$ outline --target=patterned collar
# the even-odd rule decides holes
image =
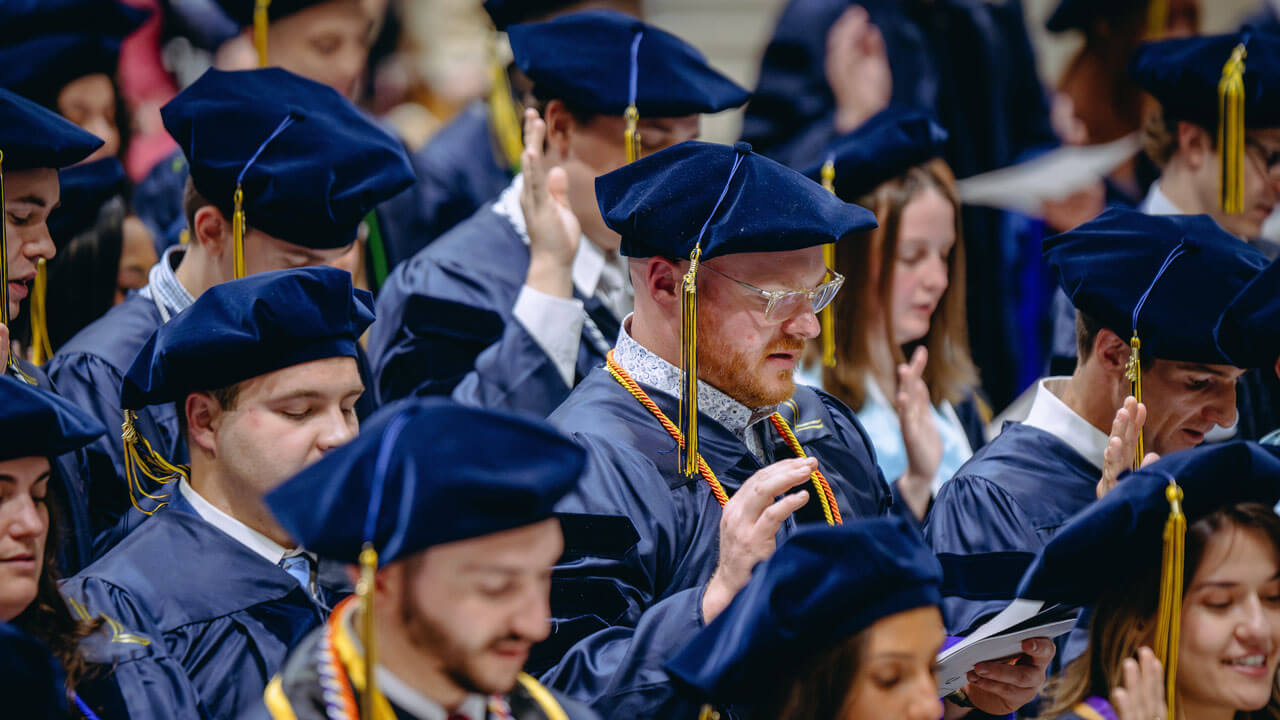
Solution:
[[[139,292],[157,303],[166,319],[173,316],[190,306],[195,300],[189,291],[178,281],[175,272],[185,253],[185,247],[176,244],[166,250],[158,263],[151,268],[148,277],[148,284]]]
[[[631,318],[629,314],[623,322],[614,351],[614,359],[636,382],[649,386],[673,397],[680,397],[683,375],[682,371],[633,339],[629,333]],[[747,444],[748,448],[758,457],[762,456],[759,439],[756,433],[748,433],[749,429],[775,412],[776,405],[752,410],[718,389],[699,379],[699,411],[722,425]]]

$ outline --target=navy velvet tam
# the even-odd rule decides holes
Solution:
[[[258,0],[216,0],[217,4],[230,19],[242,26],[249,26],[253,24],[254,12]],[[323,3],[330,0],[271,0],[267,10],[268,21],[273,21]]]
[[[156,330],[135,358],[122,383],[122,407],[129,410],[183,399],[191,392],[219,389],[284,368],[329,357],[358,357],[358,338],[373,321],[373,299],[367,291],[353,288],[348,271],[322,266],[260,273],[215,285],[198,297],[194,303]]]
[[[1043,254],[1073,306],[1127,341],[1137,331],[1143,351],[1159,359],[1212,364],[1233,364],[1217,346],[1213,330],[1229,302],[1265,267],[1266,256],[1219,227],[1208,215],[1153,216],[1130,210],[1112,209],[1071,231],[1046,239]]]
[[[640,117],[674,117],[717,112],[745,104],[750,93],[710,66],[697,49],[675,36],[622,13],[603,9],[571,13],[544,22],[513,25],[507,31],[516,66],[534,82],[535,90],[542,99],[560,99],[575,110],[620,117],[633,101]]]
[[[757,702],[778,685],[779,668],[793,668],[841,643],[885,617],[913,609],[940,605],[941,567],[915,531],[903,518],[864,519],[840,526],[804,528],[787,540],[770,559],[756,568],[747,586],[735,597],[726,610],[702,630],[665,666],[671,676],[701,699],[719,705]]]
[[[1024,574],[1017,593],[1020,598],[1084,606],[1093,603],[1105,592],[1128,587],[1143,568],[1160,567],[1165,524],[1171,512],[1166,492],[1172,477],[1183,490],[1182,508],[1188,527],[1224,507],[1248,502],[1273,507],[1280,498],[1280,447],[1266,446],[1247,441],[1206,445],[1172,454],[1142,469],[1126,473],[1109,493],[1083,510],[1053,536]]]
[[[122,38],[138,28],[150,15],[149,11],[115,0],[4,0],[0,13],[4,21],[0,26],[0,46],[22,43],[38,36],[62,33],[80,33]]]
[[[42,168],[60,168],[69,166],[82,160],[103,145],[103,141],[60,116],[34,102],[8,90],[0,89],[0,150],[3,154],[0,169],[9,171]]]
[[[942,156],[949,134],[934,119],[931,113],[916,109],[892,106],[872,117],[856,129],[832,143],[823,161],[804,170],[804,175],[820,181],[826,161],[832,162],[834,173],[834,190],[839,197],[855,200],[868,194],[880,185],[904,174],[907,170]]]
[[[1145,44],[1136,52],[1131,63],[1130,74],[1138,85],[1156,98],[1167,115],[1198,124],[1210,130],[1217,129],[1219,108],[1218,93],[1224,67],[1237,45],[1244,44],[1246,52],[1243,77],[1244,126],[1255,128],[1280,127],[1280,37],[1248,26],[1236,32],[1220,35],[1173,39]]]
[[[7,375],[0,376],[0,461],[29,457],[54,457],[81,448],[104,434],[106,430],[99,422],[73,404],[46,390],[40,389]]]
[[[541,419],[461,405],[439,397],[405,399],[382,407],[365,422],[357,439],[332,451],[267,495],[265,501],[282,526],[298,543],[321,556],[355,564],[366,541],[377,549],[381,565],[436,546],[531,525],[553,517],[554,504],[576,485],[585,465],[585,451]]]
[[[1275,261],[1250,282],[1228,306],[1219,321],[1216,334],[1221,351],[1238,367],[1272,368],[1280,357],[1280,262]]]
[[[227,72],[211,69],[162,108],[163,124],[185,154],[195,188],[213,205],[230,214],[237,186],[243,190],[243,208],[248,226],[297,245],[317,249],[341,248],[354,242],[360,222],[379,204],[411,185],[415,179],[402,143],[387,133],[333,89],[274,67],[255,70]]]
[[[75,165],[59,172],[60,198],[59,205],[50,213],[47,223],[51,237],[59,247],[81,233],[93,227],[103,204],[114,197],[128,192],[128,180],[120,163],[116,158],[105,158],[94,162]]]
[[[38,37],[29,41],[0,48],[0,87],[14,91],[51,109],[56,109],[57,96],[65,86],[78,78],[101,73],[115,79],[119,59],[121,38],[89,33],[63,33]]]
[[[504,31],[511,25],[526,22],[576,4],[580,0],[484,0],[483,6],[497,30]]]
[[[731,146],[689,140],[643,158],[596,179],[596,198],[607,225],[621,235],[621,254],[630,257],[665,257],[671,259],[688,259],[701,238],[702,260],[735,253],[789,251],[836,242],[849,234],[877,227],[873,213],[860,206],[844,202],[804,175],[753,152],[748,144],[741,142]]]

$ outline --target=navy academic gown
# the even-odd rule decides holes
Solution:
[[[496,213],[490,204],[394,270],[377,298],[377,319],[370,330],[369,351],[381,403],[408,396],[453,393],[455,399],[474,406],[520,410],[547,417],[568,395],[570,390],[552,361],[513,314],[515,302],[527,275],[530,252],[508,220]],[[585,326],[576,365],[577,379],[601,365],[620,329],[620,321],[595,298],[585,298],[583,307],[600,332],[594,341]],[[447,303],[459,303],[465,307],[448,310]]]
[[[322,622],[333,605],[349,592],[344,568],[321,561],[316,575],[320,598],[314,602],[292,576],[202,519],[176,491],[172,503],[142,524],[101,559],[62,585],[64,594],[82,604],[90,615],[104,613],[162,643],[168,656],[181,667],[197,699],[198,714],[170,714],[150,707],[129,708],[134,717],[198,717],[205,720],[238,718],[243,711],[259,706],[268,681],[282,668],[289,651]],[[134,691],[126,686],[121,688],[127,698]],[[175,696],[185,691],[178,687],[170,689]],[[146,696],[162,692],[149,687]],[[153,670],[149,677],[163,676]]]
[[[483,100],[476,100],[467,106],[421,148],[410,156],[417,180],[411,189],[380,205],[378,215],[389,267],[395,267],[472,215],[487,202],[495,198],[511,181],[515,173],[498,151],[491,127],[489,106]]]
[[[943,598],[943,613],[949,633],[966,634],[980,622],[999,611],[1011,601],[1024,569],[1058,529],[1083,508],[1095,500],[1100,471],[1056,436],[1023,423],[1007,423],[1001,434],[976,453],[939,491],[924,527],[924,537],[943,565],[946,587],[953,596]]]
[[[662,667],[702,625],[701,597],[716,565],[721,509],[702,478],[687,479],[677,471],[675,443],[654,417],[601,367],[586,377],[549,420],[588,449],[589,465],[577,488],[558,507],[565,534],[565,553],[552,578],[553,633],[535,652],[529,666],[549,686],[588,704],[604,717],[696,717],[697,707],[683,706]],[[808,455],[816,457],[845,520],[883,515],[890,510],[890,491],[876,465],[871,442],[850,410],[830,395],[802,385],[780,410]],[[702,414],[699,427],[699,450],[730,495],[763,464],[727,428]],[[798,523],[823,522],[821,510],[811,491],[810,501],[779,530],[779,542],[794,532]],[[765,463],[794,456],[773,427],[766,419]],[[644,388],[668,417],[676,417],[677,398]]]

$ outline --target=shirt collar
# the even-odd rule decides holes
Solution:
[[[160,261],[149,270],[147,286],[142,289],[142,293],[163,306],[169,316],[175,315],[194,303],[194,297],[177,279],[175,271],[185,254],[185,246],[175,245],[165,250]]]
[[[1078,454],[1099,469],[1102,468],[1103,458],[1109,439],[1108,435],[1095,427],[1063,402],[1059,396],[1071,378],[1062,376],[1046,378],[1039,383],[1031,408],[1024,424],[1040,429],[1053,435],[1065,443]]]
[[[1161,189],[1159,180],[1152,184],[1148,193],[1141,206],[1142,212],[1149,215],[1167,215],[1184,214]]]
[[[179,479],[179,489],[183,497],[194,509],[201,518],[239,542],[274,565],[278,565],[285,557],[299,554],[300,550],[288,550],[261,533],[251,528],[215,506],[204,498],[184,479]],[[314,561],[315,556],[306,552]]]
[[[632,316],[628,315],[623,322],[614,351],[614,359],[635,381],[652,387],[664,393],[678,398],[681,394],[683,372],[679,369],[633,339],[628,332]],[[740,403],[725,393],[703,381],[699,380],[698,409],[729,430],[740,439],[746,440],[748,428],[774,413],[777,406],[752,409]]]
[[[624,287],[626,282],[625,261],[620,255],[612,259],[583,234],[580,239],[572,270],[572,277],[575,288],[585,297],[592,297],[601,287],[602,281],[611,286],[609,289]],[[525,218],[520,203],[520,196],[523,186],[523,174],[517,174],[508,187],[503,190],[493,205],[493,211],[508,221],[526,246],[530,243]]]

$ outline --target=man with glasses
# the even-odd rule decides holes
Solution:
[[[750,147],[684,142],[597,179],[596,193],[606,223],[619,234],[637,299],[605,364],[586,376],[549,420],[588,449],[588,469],[578,487],[559,504],[566,552],[552,579],[552,636],[536,649],[530,664],[550,686],[610,717],[673,717],[673,691],[662,666],[698,629],[718,615],[746,583],[753,569],[802,523],[834,524],[890,512],[891,494],[874,461],[870,441],[848,407],[821,391],[794,383],[794,372],[807,343],[820,333],[816,312],[831,301],[843,280],[824,265],[822,246],[875,226],[871,212],[840,200],[806,177],[751,152]],[[1007,674],[993,669],[997,690],[970,694],[992,712],[1008,712],[1031,699],[1042,682],[1045,659]],[[683,371],[693,366],[692,396]]]

